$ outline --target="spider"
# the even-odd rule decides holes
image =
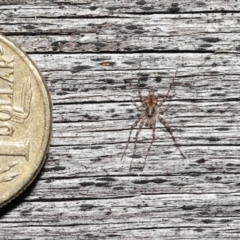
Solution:
[[[169,108],[161,109],[162,106],[169,96],[169,94],[178,71],[178,68],[177,68],[173,79],[169,86],[168,90],[166,94],[161,101],[158,101],[158,97],[154,94],[154,88],[152,87],[149,88],[149,91],[147,96],[143,98],[140,87],[140,81],[138,76],[138,95],[142,106],[138,106],[132,99],[134,105],[140,113],[140,115],[135,122],[131,126],[127,144],[126,145],[125,149],[121,158],[122,161],[127,149],[130,142],[132,132],[135,127],[139,124],[138,129],[136,133],[133,153],[133,157],[135,155],[138,137],[144,125],[149,128],[152,129],[152,139],[146,153],[142,170],[143,170],[149,153],[153,143],[155,139],[155,133],[157,120],[159,120],[162,125],[164,126],[171,136],[172,139],[175,145],[179,151],[183,158],[186,158],[176,141],[175,137],[170,126],[162,116],[161,115]],[[133,168],[132,167],[133,158],[132,158],[129,169]],[[139,66],[139,70],[140,72],[140,68]]]

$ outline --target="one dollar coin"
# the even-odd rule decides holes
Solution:
[[[27,55],[8,39],[0,34],[0,207],[11,201],[21,193],[35,178],[41,169],[44,163],[50,139],[52,118],[50,97],[44,79],[34,64]]]

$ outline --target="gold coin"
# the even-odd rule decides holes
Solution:
[[[17,46],[4,36],[0,34],[0,207],[4,205],[16,197],[32,182],[39,172],[43,165],[45,160],[50,138],[52,117],[51,110],[51,104],[49,94],[44,80],[37,68],[24,52],[20,50]]]

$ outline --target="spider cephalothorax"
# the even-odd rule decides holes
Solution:
[[[154,93],[154,89],[152,88],[150,88],[149,91],[149,95],[144,98],[143,105],[145,107],[147,116],[150,118],[154,116],[156,113],[158,109],[157,105],[158,101],[158,97],[156,97]]]
[[[149,89],[149,92],[147,96],[143,98],[141,93],[139,81],[139,77],[138,80],[138,94],[140,99],[141,105],[142,106],[139,106],[133,101],[134,104],[137,109],[141,113],[137,120],[135,121],[131,127],[128,139],[128,141],[121,159],[122,160],[124,156],[130,140],[133,129],[139,124],[139,125],[138,129],[136,133],[135,140],[133,156],[135,155],[138,136],[144,124],[149,127],[152,128],[152,139],[148,148],[147,153],[145,157],[143,168],[144,168],[147,157],[153,143],[155,139],[155,135],[156,123],[158,119],[161,123],[167,130],[170,134],[174,143],[178,149],[181,155],[185,158],[185,157],[178,145],[174,136],[171,128],[161,115],[168,109],[161,109],[161,107],[168,97],[174,81],[177,73],[176,69],[175,75],[172,81],[169,86],[167,93],[159,103],[158,99],[159,98],[155,95],[154,90],[151,86]],[[132,165],[132,161],[131,160],[130,168],[130,170]]]

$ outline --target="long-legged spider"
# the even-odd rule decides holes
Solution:
[[[158,102],[158,97],[154,94],[154,90],[153,87],[150,87],[149,90],[148,96],[147,96],[143,98],[140,87],[140,80],[138,75],[138,93],[141,104],[141,106],[139,106],[133,101],[134,104],[138,111],[142,113],[140,115],[137,119],[131,126],[127,144],[126,145],[125,149],[121,158],[121,160],[122,160],[124,156],[130,142],[132,132],[135,127],[139,124],[139,125],[138,129],[136,133],[134,146],[133,157],[135,154],[138,137],[144,125],[151,128],[152,130],[152,139],[149,146],[144,160],[143,169],[145,165],[147,157],[149,153],[153,143],[155,139],[155,133],[157,120],[161,121],[160,122],[166,129],[170,134],[173,141],[183,158],[185,158],[185,155],[184,155],[176,141],[175,137],[170,126],[166,121],[161,115],[167,110],[167,108],[163,109],[161,109],[162,106],[169,96],[170,91],[177,74],[178,68],[177,68],[173,79],[169,86],[168,90],[166,94],[161,101]],[[133,158],[132,158],[130,166],[130,170],[132,167]],[[140,66],[139,69],[140,71]]]

